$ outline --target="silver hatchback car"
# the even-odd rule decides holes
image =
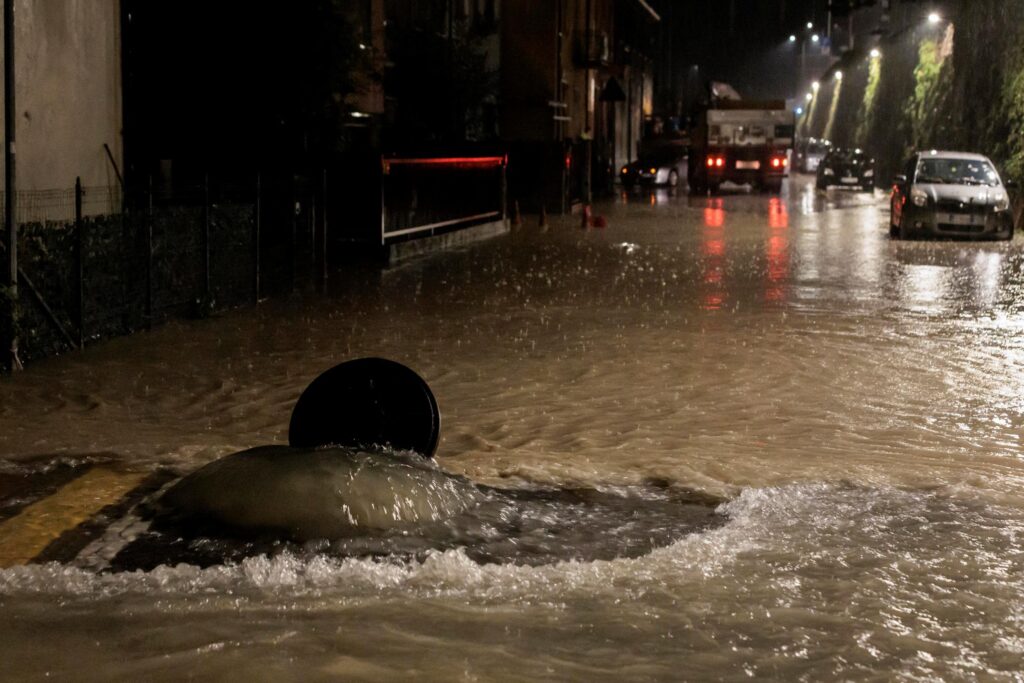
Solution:
[[[1009,195],[995,167],[987,157],[977,154],[942,151],[916,153],[907,163],[903,174],[896,176],[891,197],[890,235],[904,239],[916,237],[955,237],[1010,240],[1013,236],[1014,224]]]

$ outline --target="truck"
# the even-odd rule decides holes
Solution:
[[[787,108],[785,101],[756,101],[729,99],[715,100],[696,115],[690,133],[688,177],[691,194],[716,193],[723,182],[730,181],[737,184],[748,184],[756,190],[778,193],[788,172],[795,131],[795,114]]]

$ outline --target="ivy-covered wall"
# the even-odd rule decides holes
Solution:
[[[876,158],[880,182],[888,182],[915,149],[945,148],[979,152],[991,157],[1006,177],[1024,184],[1024,0],[956,0],[948,4],[948,15],[938,24],[927,23],[919,3],[900,3],[893,8],[890,33],[879,40],[877,57],[866,48],[845,54],[829,73],[821,75],[821,85],[799,126],[804,135],[829,138],[839,145],[863,147]],[[834,79],[836,70],[844,73],[841,82]]]

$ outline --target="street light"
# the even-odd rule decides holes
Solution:
[[[834,79],[837,81],[841,81],[843,77],[843,72],[841,71],[836,71],[834,75]]]
[[[939,23],[942,19],[940,15],[936,12],[931,12],[928,16],[927,20],[929,24],[935,25]]]
[[[813,22],[807,22],[806,27],[809,30],[813,29]]]
[[[805,96],[806,101],[811,102],[809,101],[813,100],[813,94],[811,93],[806,93]]]
[[[796,35],[792,34],[791,34],[788,39],[790,43],[795,43],[797,38],[796,39]]]
[[[877,48],[873,48],[870,52],[870,57],[873,59],[877,59],[881,57],[881,53],[879,49]]]
[[[819,90],[820,86],[820,82],[819,81],[815,81],[811,83],[812,91],[816,93]]]
[[[812,42],[817,43],[819,42],[820,38],[821,37],[817,34],[813,34],[811,37]]]

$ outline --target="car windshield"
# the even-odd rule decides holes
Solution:
[[[855,150],[834,150],[828,156],[827,161],[834,163],[861,163],[866,160],[866,156],[863,152]]]
[[[988,161],[973,159],[938,158],[927,158],[920,161],[917,168],[916,183],[931,183],[973,185],[997,185],[999,181],[998,176]]]

